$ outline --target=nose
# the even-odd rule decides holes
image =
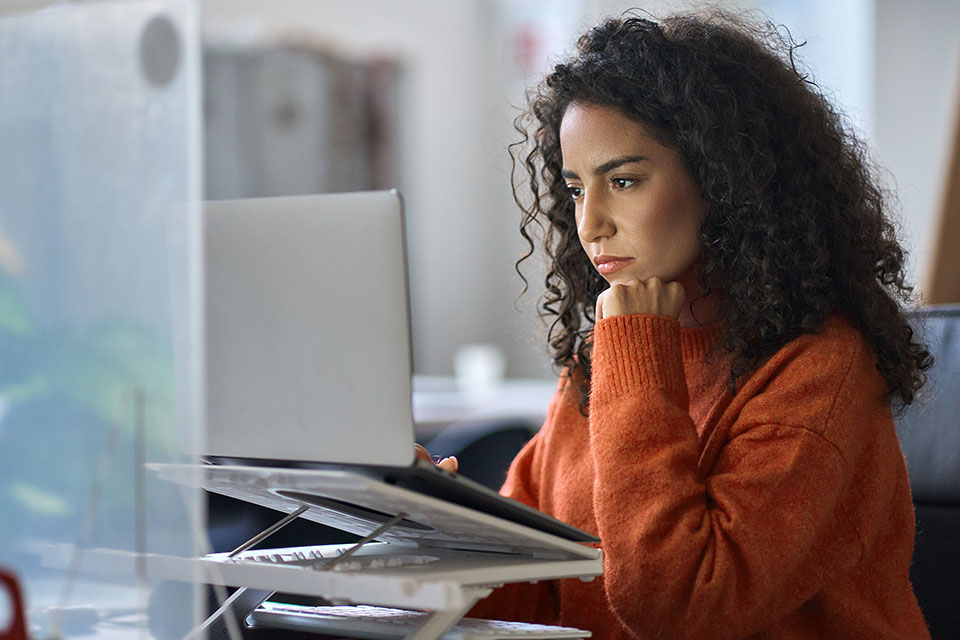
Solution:
[[[580,240],[584,243],[591,243],[614,234],[616,229],[613,219],[609,213],[608,206],[602,198],[585,193],[583,197],[582,202],[577,218],[577,229]]]

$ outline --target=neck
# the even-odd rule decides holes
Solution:
[[[696,296],[688,296],[684,304],[684,307],[678,317],[681,328],[692,328],[711,324],[715,322],[716,312],[715,299],[713,295],[703,298],[699,297],[702,293]],[[692,313],[695,307],[696,314]]]
[[[678,317],[681,328],[692,328],[714,323],[716,318],[716,295],[712,294],[704,297],[704,292],[697,279],[694,265],[692,265],[676,280],[684,286],[685,298],[683,308]]]

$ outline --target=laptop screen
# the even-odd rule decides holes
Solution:
[[[205,265],[207,405],[206,436],[202,455],[343,464],[410,465],[413,460],[413,425],[411,403],[411,356],[403,216],[400,195],[396,191],[211,201],[205,204]]]

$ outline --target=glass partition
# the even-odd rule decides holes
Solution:
[[[162,482],[149,470],[153,463],[189,462],[187,451],[197,451],[201,410],[200,155],[199,39],[197,7],[189,0],[124,0],[59,4],[39,11],[0,15],[0,569],[16,575],[23,591],[30,635],[35,638],[181,638],[201,617],[191,562],[181,571],[159,571],[154,555],[192,557],[200,553],[203,525],[198,492]],[[11,617],[11,598],[0,596],[0,628]]]

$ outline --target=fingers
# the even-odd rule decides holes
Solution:
[[[459,466],[458,459],[454,455],[443,459],[436,463],[439,468],[452,472],[456,472]],[[417,458],[433,462],[433,459],[425,448],[421,445],[417,443],[414,443],[414,448]]]
[[[635,314],[652,314],[679,317],[685,298],[684,287],[678,282],[665,283],[657,277],[646,280],[632,280],[622,283],[614,283],[597,297],[597,320],[618,315]]]
[[[433,461],[428,451],[421,445],[417,443],[414,443],[414,447],[417,458],[429,461]]]

